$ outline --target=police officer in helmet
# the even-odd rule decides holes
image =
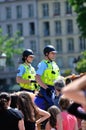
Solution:
[[[36,85],[35,77],[36,73],[34,67],[33,68],[31,64],[34,58],[34,55],[32,50],[31,49],[27,49],[23,51],[25,52],[22,53],[22,59],[23,63],[19,65],[17,72],[16,81],[20,86],[22,88],[19,90],[25,90],[30,92],[34,92],[35,90],[35,83]]]
[[[55,46],[49,45],[48,45],[44,48],[43,52],[45,57],[38,65],[38,68],[36,72],[36,81],[40,86],[40,90],[38,95],[35,100],[36,106],[37,104],[40,108],[44,109],[48,109],[46,108],[49,107],[55,104],[53,103],[52,98],[52,93],[54,90],[54,82],[60,75],[60,71],[58,66],[55,62],[54,60],[55,60],[57,52],[56,51],[54,47]],[[43,98],[44,99],[46,103],[43,102]],[[46,104],[47,104],[47,107],[43,105]]]

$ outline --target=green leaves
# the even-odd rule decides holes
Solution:
[[[79,74],[80,73],[86,72],[86,51],[85,51],[81,53],[82,55],[80,61],[77,63],[76,70]]]
[[[86,19],[86,5],[85,7],[86,3],[85,5],[86,1],[86,0],[69,0],[69,3],[72,5],[73,9],[77,14],[77,20],[78,26],[82,36],[86,38],[86,21],[85,23]]]
[[[20,54],[23,50],[23,49],[19,47],[23,42],[24,38],[23,37],[19,37],[18,32],[15,33],[13,37],[9,38],[6,34],[4,37],[2,29],[0,29],[0,54],[5,53],[7,56],[7,65],[9,62],[9,58],[11,62],[13,55],[18,54]]]

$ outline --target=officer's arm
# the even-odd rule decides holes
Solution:
[[[41,79],[41,76],[37,74],[36,75],[36,81],[39,85],[45,89],[49,88],[48,87],[46,84],[45,85]]]
[[[18,76],[16,78],[16,82],[19,83],[27,84],[31,82],[29,79],[23,79],[22,77]]]

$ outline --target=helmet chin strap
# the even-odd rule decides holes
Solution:
[[[29,62],[26,58],[26,64],[30,64],[32,62]]]
[[[51,62],[53,61],[49,58],[48,54],[47,57],[50,62]]]

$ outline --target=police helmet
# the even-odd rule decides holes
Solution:
[[[57,53],[57,52],[53,46],[51,45],[47,45],[44,49],[43,51],[44,55],[51,53],[49,52],[53,52]]]
[[[27,49],[23,52],[22,56],[22,60],[25,61],[25,59],[29,56],[33,56],[34,58],[34,54],[32,50],[31,49]]]

